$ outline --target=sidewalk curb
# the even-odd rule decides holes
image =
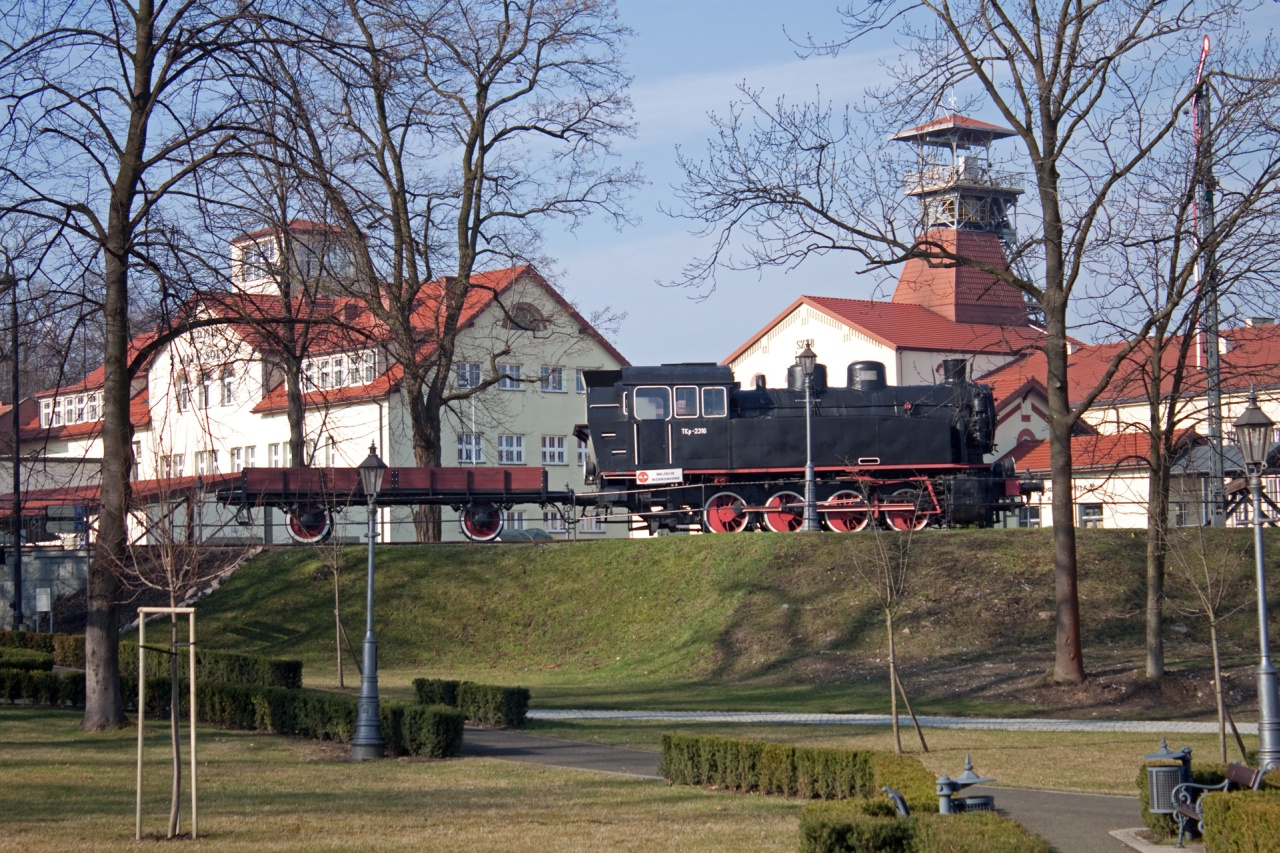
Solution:
[[[1132,829],[1123,829],[1110,831],[1110,835],[1122,843],[1141,853],[1167,853],[1174,848],[1167,845],[1158,845],[1152,844],[1140,838],[1137,833],[1143,832],[1142,827]],[[1204,845],[1192,843],[1185,843],[1183,849],[1192,853],[1204,853]]]

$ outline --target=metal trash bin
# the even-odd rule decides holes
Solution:
[[[1181,766],[1173,765],[1148,766],[1149,792],[1149,811],[1154,814],[1173,814],[1175,810],[1172,794],[1174,788],[1183,782]]]

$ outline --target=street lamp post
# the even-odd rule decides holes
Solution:
[[[1251,393],[1245,410],[1234,422],[1237,439],[1246,467],[1252,497],[1256,578],[1258,602],[1259,637],[1261,657],[1257,672],[1259,707],[1258,733],[1259,737],[1258,764],[1264,770],[1280,766],[1280,699],[1277,692],[1277,674],[1270,661],[1269,648],[1268,612],[1261,506],[1261,472],[1265,468],[1274,424],[1258,406],[1255,394]]]
[[[804,348],[797,357],[797,362],[801,367],[804,377],[805,401],[806,455],[804,501],[802,531],[817,531],[821,530],[816,511],[816,489],[815,474],[812,455],[812,378],[816,362],[816,355],[807,342]]]
[[[371,444],[369,456],[358,466],[362,485],[368,504],[368,552],[366,618],[366,632],[363,645],[363,661],[356,727],[351,743],[350,761],[362,761],[383,758],[385,745],[381,731],[377,677],[377,642],[374,635],[373,621],[374,599],[374,545],[377,534],[376,525],[376,501],[387,466],[376,454],[376,445]]]

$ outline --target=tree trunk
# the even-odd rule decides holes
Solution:
[[[171,688],[170,716],[172,763],[171,798],[168,832],[169,839],[175,837],[180,830],[181,764],[180,728],[180,716],[181,696],[177,614],[170,613],[171,632],[170,643],[170,666]],[[170,607],[176,606],[172,593],[170,599]],[[145,677],[145,673],[140,673],[140,677]]]
[[[1216,618],[1210,617],[1210,635],[1213,664],[1214,687],[1218,724],[1220,762],[1225,764],[1227,760],[1226,731],[1226,718],[1220,653]]]
[[[888,654],[890,681],[891,705],[891,722],[896,754],[903,754],[898,717],[897,700],[898,692],[896,688],[898,682],[896,668],[896,658],[893,628],[892,611],[886,608],[885,613],[886,627],[888,639]]]
[[[1149,470],[1148,518],[1146,551],[1146,677],[1153,679],[1163,678],[1165,671],[1162,626],[1163,594],[1167,548],[1167,529],[1169,510],[1169,460],[1164,451],[1164,441],[1158,425],[1154,425],[1150,443]]]
[[[913,725],[921,744],[923,752],[928,753],[929,749],[918,720],[911,706],[900,677],[896,672],[895,667],[895,682],[904,704],[912,721]]]
[[[338,685],[339,689],[345,689],[343,665],[342,642],[343,633],[340,615],[339,586],[339,575],[336,569],[333,573],[334,594],[335,636],[335,649],[337,660],[337,673]]]

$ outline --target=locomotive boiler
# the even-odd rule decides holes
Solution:
[[[777,532],[798,530],[803,520],[806,444],[804,376],[798,364],[789,370],[787,388],[769,388],[761,375],[748,387],[740,387],[728,366],[709,364],[670,364],[585,372],[587,422],[574,433],[591,445],[586,477],[599,491],[576,496],[587,511],[638,516],[651,531],[699,528],[712,533],[737,532],[759,527]],[[934,385],[888,386],[880,362],[858,362],[848,365],[843,388],[829,385],[825,366],[816,364],[810,378],[812,450],[816,486],[815,507],[825,529],[854,532],[876,522],[901,531],[931,526],[990,526],[1005,512],[1016,509],[1038,484],[1016,480],[1008,467],[983,461],[994,449],[995,416],[991,388],[967,380],[967,363],[961,358],[943,362],[943,382]]]

